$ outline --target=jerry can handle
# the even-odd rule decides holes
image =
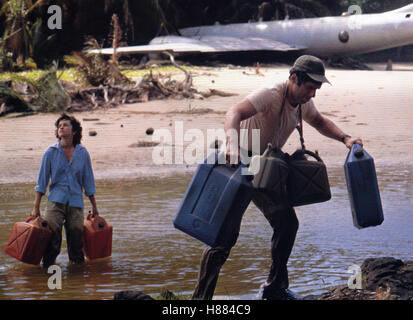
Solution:
[[[38,222],[39,225],[45,228],[48,227],[48,222],[40,217],[41,216],[37,216],[35,217],[31,215],[32,216],[30,216],[24,221],[27,223],[28,223],[33,220],[33,221],[37,221],[35,220],[39,219]]]
[[[204,163],[211,164],[215,165],[213,166],[220,165],[225,165],[226,163],[226,156],[225,152],[214,152],[210,154],[209,154],[207,158],[204,161]],[[243,163],[241,160],[238,166],[237,164],[237,168],[239,165],[247,167],[248,165]]]
[[[37,219],[41,219],[38,221],[42,222],[47,220],[44,220],[40,217],[42,216],[34,216],[30,215],[26,220],[25,222],[28,223],[33,220],[34,221]]]
[[[219,164],[220,159],[224,159],[226,162],[225,153],[226,152],[218,152],[216,151],[211,153],[205,158],[204,163],[212,165],[215,165]],[[222,163],[225,164],[225,162]]]
[[[95,219],[95,217],[93,217],[93,214],[90,209],[89,212],[86,218],[87,220],[92,221],[92,219]],[[103,221],[105,220],[101,217],[97,215],[96,217],[99,217],[99,220]]]
[[[92,215],[93,215],[90,209],[89,212],[86,218],[87,220],[91,221],[92,219]]]
[[[271,143],[268,143],[267,147],[263,154],[261,155],[264,157],[268,155],[272,150],[273,148]]]
[[[275,156],[279,157],[278,155],[279,153],[284,154],[278,147],[273,147],[271,143],[268,143],[266,149],[262,155],[262,157],[264,157],[270,155],[272,152]]]
[[[318,161],[323,163],[323,161],[319,155],[317,154],[319,153],[315,153],[311,151],[304,149],[303,152],[305,154],[307,154],[311,156],[317,160]]]
[[[363,156],[364,155],[364,151],[362,146],[359,144],[353,144],[352,150],[351,150],[357,158],[359,158]]]
[[[363,146],[359,145],[361,144],[354,143],[351,150],[354,151],[359,150],[363,150]]]

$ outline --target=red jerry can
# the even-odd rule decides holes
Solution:
[[[103,258],[111,256],[112,248],[112,237],[113,229],[112,225],[108,223],[105,219],[100,216],[92,217],[92,214],[88,214],[87,218],[84,220],[83,241],[83,251],[85,256],[89,259],[94,259]]]
[[[48,242],[52,234],[52,232],[46,221],[39,216],[35,218],[31,216],[24,222],[18,222],[14,224],[12,231],[5,249],[5,253],[13,257],[22,262],[35,265],[39,264],[44,254]]]

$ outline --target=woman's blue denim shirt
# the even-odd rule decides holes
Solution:
[[[82,191],[83,187],[86,196],[90,196],[96,193],[90,156],[86,148],[77,143],[72,157],[69,163],[59,141],[47,149],[43,156],[35,190],[45,195],[50,178],[50,183],[48,196],[48,200],[64,204],[68,204],[69,206],[83,208],[84,206]]]

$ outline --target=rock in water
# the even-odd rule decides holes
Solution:
[[[160,295],[164,300],[176,300],[177,298],[175,294],[171,291],[165,288],[163,288]]]
[[[124,290],[126,291],[122,291],[115,293],[114,298],[114,300],[154,300],[152,297],[140,291],[132,290]]]
[[[369,258],[364,261],[361,267],[362,277],[362,289],[351,289],[346,285],[337,286],[327,292],[320,295],[307,295],[303,300],[413,300],[413,261],[404,261],[390,257],[381,257],[379,258]]]
[[[390,257],[383,257],[381,258],[370,258],[365,260],[362,265],[361,268],[365,285],[363,288],[370,291],[376,291],[379,287],[386,288],[386,287],[390,288],[390,294],[399,296],[399,300],[409,300],[413,299],[413,261],[408,261],[404,262],[401,260]]]

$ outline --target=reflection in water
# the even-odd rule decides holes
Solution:
[[[4,248],[14,222],[25,220],[31,210],[34,197],[33,185],[0,185],[0,299],[112,299],[115,292],[130,289],[141,290],[148,294],[159,294],[163,286],[179,294],[190,294],[195,286],[201,254],[205,245],[173,228],[172,221],[191,177],[187,175],[167,178],[144,179],[135,181],[97,182],[99,211],[114,227],[112,257],[88,262],[83,265],[72,265],[68,263],[65,241],[56,263],[62,268],[62,290],[50,290],[46,284],[51,274],[37,266],[25,265],[4,254]],[[381,166],[378,170],[379,182],[385,218],[381,226],[359,230],[353,226],[350,207],[342,168],[329,169],[333,198],[328,202],[296,208],[300,224],[296,242],[289,262],[290,288],[302,294],[314,294],[324,292],[328,287],[347,283],[349,266],[362,263],[366,257],[393,256],[404,260],[413,258],[412,231],[413,227],[412,200],[413,175],[410,167],[400,168]],[[244,216],[239,239],[221,273],[216,290],[217,295],[256,299],[262,284],[266,279],[270,263],[270,241],[272,231],[262,214],[251,204]]]

